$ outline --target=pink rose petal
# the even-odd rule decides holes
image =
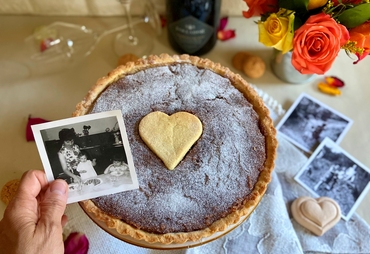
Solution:
[[[224,41],[234,38],[236,36],[235,31],[236,30],[225,30],[221,31],[218,31],[217,34],[217,38],[222,41]]]
[[[218,30],[219,31],[220,31],[224,30],[228,22],[228,17],[223,17],[222,19],[221,17],[220,24]]]
[[[89,242],[87,238],[84,234],[78,232],[74,232],[70,234],[64,242],[65,252],[63,253],[68,254],[87,254],[88,252],[89,246]]]
[[[331,86],[336,87],[344,87],[345,84],[344,81],[343,81],[337,77],[333,76],[326,76],[325,79],[326,83]]]
[[[29,142],[34,140],[33,131],[32,133],[31,125],[39,124],[44,123],[49,121],[41,118],[33,118],[30,116],[29,115],[28,121],[26,127],[26,140]]]

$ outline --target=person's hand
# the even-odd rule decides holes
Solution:
[[[68,184],[63,180],[55,180],[49,184],[46,179],[44,172],[37,170],[28,171],[23,175],[16,195],[6,208],[3,219],[0,222],[0,253],[19,254],[52,254],[64,253],[63,231],[63,227],[67,221],[64,213],[66,206],[68,191]]]

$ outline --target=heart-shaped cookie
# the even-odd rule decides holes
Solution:
[[[292,214],[295,220],[301,225],[309,230],[315,234],[319,236],[323,235],[326,231],[333,227],[341,218],[341,212],[340,208],[338,204],[335,200],[327,197],[321,197],[316,199],[309,197],[300,197],[293,202],[291,208]]]
[[[170,116],[160,111],[156,111],[147,115],[140,121],[139,128],[139,133],[142,139],[146,144],[164,163],[168,169],[174,169],[183,158],[192,146],[200,137],[203,129],[201,121],[194,115],[187,112],[178,112]]]

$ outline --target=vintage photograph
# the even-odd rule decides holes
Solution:
[[[321,142],[327,137],[339,144],[349,129],[353,122],[352,120],[312,97],[306,94],[301,94],[288,111],[276,127],[280,134],[307,153],[312,153]]]
[[[341,208],[342,216],[345,220],[349,219],[363,198],[366,194],[370,187],[370,170],[368,169],[358,161],[341,148],[329,138],[325,138],[324,140],[311,156],[309,160],[299,173],[296,175],[295,180],[311,192],[318,197],[326,196],[336,200],[340,207]]]
[[[69,186],[69,190],[68,203],[71,203],[100,196],[119,192],[138,188],[138,184],[131,153],[123,120],[120,110],[113,111],[70,118],[31,126],[39,152],[48,180],[61,179],[65,180]]]

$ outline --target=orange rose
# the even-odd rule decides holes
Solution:
[[[361,54],[357,52],[355,52],[358,58],[358,60],[353,63],[357,63],[368,55],[370,54],[370,21],[367,21],[361,25],[354,28],[349,31],[350,39],[348,40],[355,42],[356,42],[355,48],[363,49],[363,53]]]
[[[278,0],[242,0],[247,4],[249,8],[248,11],[243,11],[243,15],[245,18],[249,18],[253,16],[258,16],[262,15],[260,14],[277,12],[279,9],[278,4]]]
[[[344,26],[339,24],[329,15],[324,13],[320,13],[309,17],[307,21],[297,30],[295,32],[293,43],[292,64],[297,70],[303,74],[323,74],[330,69],[331,66],[343,45],[348,41],[349,37],[348,31]]]

